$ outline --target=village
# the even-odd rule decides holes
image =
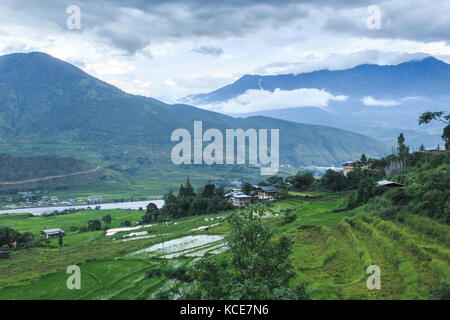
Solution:
[[[102,196],[95,195],[89,196],[85,199],[74,199],[72,198],[65,200],[60,199],[56,196],[50,195],[48,190],[41,191],[40,189],[35,191],[31,191],[19,192],[13,197],[8,198],[7,201],[10,204],[3,206],[5,207],[0,207],[0,210],[14,209],[29,208],[39,207],[60,206],[66,206],[87,205],[100,204],[105,202]]]

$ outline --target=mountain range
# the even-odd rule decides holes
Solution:
[[[337,165],[345,161],[357,158],[362,153],[375,157],[386,154],[390,149],[384,144],[370,137],[344,130],[326,126],[303,124],[261,116],[237,118],[182,104],[170,105],[148,97],[131,95],[88,74],[68,63],[43,53],[35,52],[24,54],[11,54],[0,57],[0,152],[18,155],[56,154],[81,158],[114,168],[126,161],[128,167],[155,167],[159,165],[172,166],[169,153],[175,144],[169,140],[174,129],[184,128],[192,132],[194,120],[202,120],[204,130],[209,128],[226,129],[249,128],[280,129],[280,162],[285,165],[300,166],[314,165],[318,166]]]
[[[325,125],[362,133],[392,145],[396,145],[396,138],[400,132],[404,132],[408,143],[415,149],[422,143],[429,147],[433,147],[442,142],[440,136],[443,127],[436,123],[425,127],[419,127],[417,119],[424,111],[433,111],[450,110],[450,65],[433,57],[428,57],[421,60],[416,60],[394,65],[381,65],[363,64],[350,69],[333,71],[327,70],[296,74],[268,75],[246,75],[231,84],[208,93],[188,96],[179,101],[218,110],[225,104],[237,101],[247,93],[253,90],[253,95],[256,95],[255,90],[277,94],[277,90],[289,92],[300,89],[312,89],[321,90],[341,99],[330,99],[325,106],[299,104],[298,108],[290,101],[284,105],[276,99],[272,109],[246,111],[246,105],[242,105],[242,113],[227,112],[230,114],[243,117],[261,115],[303,123]]]

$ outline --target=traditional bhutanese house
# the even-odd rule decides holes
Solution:
[[[251,202],[252,197],[243,193],[240,189],[235,190],[231,191],[224,195],[224,197],[229,199],[232,204],[237,207],[244,207]]]
[[[92,196],[88,196],[88,202],[93,203],[98,203],[103,202],[103,197],[101,196],[94,195]]]
[[[389,190],[402,187],[405,185],[398,183],[386,180],[381,180],[381,181],[376,182],[377,186],[381,186],[387,188],[385,189]]]
[[[10,254],[10,251],[0,251],[0,259],[5,259],[9,258]]]
[[[438,149],[434,149],[432,150],[426,150],[425,153],[430,154],[438,154],[443,153],[446,151]]]
[[[243,193],[239,193],[241,194],[237,194],[233,195],[232,200],[233,205],[237,207],[245,207],[246,205],[251,203],[251,199],[252,197]]]
[[[369,169],[369,167],[366,163],[359,161],[355,161],[351,162],[348,162],[343,164],[343,173],[346,177],[348,173],[356,169],[356,168],[360,168],[362,170]]]
[[[60,232],[61,233],[64,235],[65,231],[59,228],[54,228],[56,229],[50,229],[41,231],[41,235],[42,237],[47,239],[57,237],[59,237]]]
[[[259,186],[257,190],[258,194],[258,198],[261,200],[274,200],[277,198],[278,190],[276,187],[270,186]]]

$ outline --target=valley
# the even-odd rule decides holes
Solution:
[[[449,269],[440,269],[440,265],[449,265],[447,248],[436,236],[418,229],[412,216],[403,222],[393,222],[374,217],[362,210],[333,212],[343,194],[311,193],[290,193],[289,199],[274,203],[267,211],[266,225],[275,228],[277,234],[281,233],[288,234],[296,239],[293,252],[296,277],[294,281],[305,281],[308,285],[319,290],[316,299],[428,299],[430,287],[436,287],[440,281],[449,280]],[[0,262],[0,272],[6,276],[0,279],[0,299],[154,299],[166,288],[178,280],[174,278],[177,270],[183,270],[194,263],[199,257],[209,254],[227,255],[222,238],[230,231],[226,220],[230,213],[185,218],[147,226],[137,230],[123,231],[107,237],[104,231],[82,233],[68,232],[64,239],[64,248],[58,249],[57,239],[51,240],[49,247],[24,249],[13,253],[10,260]],[[49,218],[28,216],[19,214],[0,216],[0,223],[20,231],[30,231],[38,235],[41,228],[61,227],[68,230],[70,226],[79,225],[88,220],[110,214],[113,218],[112,227],[119,226],[122,220],[138,221],[142,214],[138,211],[114,210],[97,212],[81,212],[66,216]],[[369,290],[365,287],[368,276],[365,269],[372,264],[381,266],[382,290]],[[68,290],[66,286],[67,274],[65,268],[73,263],[81,267],[81,290]],[[294,209],[298,218],[293,222],[281,225],[283,212],[288,209]],[[216,225],[206,230],[194,230],[207,225]],[[143,248],[148,248],[150,254],[140,254]],[[424,216],[420,223],[431,223]],[[408,234],[407,238],[399,238],[397,234]],[[203,236],[205,241],[192,241]],[[177,241],[180,245],[170,245],[171,241]],[[415,245],[419,245],[421,249],[415,251]],[[142,236],[142,232],[147,232],[148,237]]]

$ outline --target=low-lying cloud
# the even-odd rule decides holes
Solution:
[[[367,96],[362,99],[363,104],[367,106],[378,106],[391,107],[396,106],[401,104],[401,102],[400,101],[392,100],[378,100],[370,96]]]
[[[301,107],[324,107],[328,106],[329,101],[345,101],[348,96],[335,96],[324,90],[300,88],[302,89],[288,90],[277,89],[273,92],[265,90],[260,90],[252,89],[237,97],[222,103],[209,105],[204,105],[199,107],[224,113],[246,113],[267,110]]]

